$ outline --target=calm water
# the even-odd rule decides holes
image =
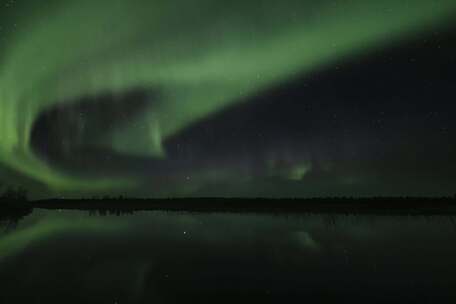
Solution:
[[[35,210],[33,214],[21,221],[15,229],[3,229],[0,235],[0,303],[47,303],[51,301],[63,303],[180,303],[285,302],[325,300],[342,303],[348,301],[357,303],[394,302],[408,303],[427,302],[431,303],[452,302],[456,299],[456,226],[450,217],[429,217],[297,215],[289,216],[279,215],[170,213],[155,211],[146,211],[124,216],[95,216],[83,211],[55,211]]]

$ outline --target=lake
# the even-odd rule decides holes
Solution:
[[[427,302],[432,303],[453,302],[456,298],[456,225],[453,217],[441,216],[300,214],[296,215],[276,214],[204,213],[153,211],[143,211],[119,215],[95,212],[36,209],[14,226],[3,226],[0,235],[0,303],[26,302],[31,303],[170,303],[297,302],[321,302],[388,303],[395,302],[408,303]]]

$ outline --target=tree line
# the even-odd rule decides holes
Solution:
[[[26,189],[20,186],[18,187],[8,186],[4,186],[4,185],[0,183],[0,200],[10,201],[14,200],[15,201],[27,201],[28,197],[28,194]]]

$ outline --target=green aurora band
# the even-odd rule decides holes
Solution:
[[[40,114],[59,103],[67,103],[82,96],[95,96],[99,94],[117,94],[134,88],[159,89],[160,96],[153,106],[137,118],[138,123],[126,126],[100,141],[99,145],[127,155],[138,155],[166,158],[166,152],[161,145],[162,141],[192,123],[300,74],[305,74],[341,59],[359,55],[375,47],[381,47],[430,28],[447,25],[456,10],[456,0],[391,0],[373,1],[369,0],[329,1],[292,0],[286,1],[236,0],[227,2],[203,0],[187,1],[155,0],[81,0],[77,1],[43,1],[3,8],[0,14],[0,149],[0,162],[4,167],[45,185],[53,192],[103,190],[121,186],[130,187],[139,181],[129,179],[80,177],[56,168],[36,155],[31,148],[30,140],[33,123]]]

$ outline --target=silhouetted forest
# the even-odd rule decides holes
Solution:
[[[15,227],[20,220],[26,216],[32,213],[33,209],[32,206],[29,205],[27,197],[27,192],[24,188],[20,187],[14,188],[16,187],[8,186],[6,187],[0,184],[0,190],[2,194],[0,196],[0,225],[4,226],[8,228]]]
[[[19,187],[15,188],[11,186],[5,187],[3,187],[1,183],[0,186],[0,190],[3,190],[1,195],[0,196],[0,201],[4,202],[13,201],[17,202],[18,201],[23,201],[21,202],[27,201],[27,191],[25,188]],[[4,188],[6,189],[1,189]]]
[[[452,197],[421,198],[417,197],[373,197],[365,198],[343,197],[313,198],[230,198],[177,198],[147,199],[129,198],[121,196],[117,197],[104,196],[87,199],[54,199],[31,201],[27,201],[27,192],[24,188],[1,187],[0,206],[0,224],[9,227],[14,227],[19,220],[32,213],[34,208],[39,208],[51,210],[75,210],[88,211],[91,216],[112,216],[131,215],[138,211],[155,210],[171,212],[220,213],[289,214],[324,214],[328,215],[347,214],[396,215],[422,215],[426,216],[441,215],[456,216],[456,195]]]
[[[282,214],[305,213],[328,214],[374,214],[397,215],[456,215],[456,197],[423,198],[411,197],[376,197],[364,198],[342,197],[316,198],[298,198],[294,199],[286,198],[278,199],[256,198],[191,198],[145,199],[105,196],[101,198],[83,199],[58,199],[37,201],[33,203],[34,207],[46,209],[61,209],[84,210],[89,211],[91,215],[116,215],[131,214],[137,211],[149,210],[215,213],[259,213]]]

